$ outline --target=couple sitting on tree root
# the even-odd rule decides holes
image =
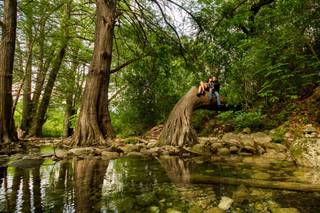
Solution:
[[[225,105],[221,104],[220,93],[219,95],[220,84],[218,80],[218,77],[214,76],[209,76],[207,82],[203,82],[201,81],[199,86],[197,96],[199,97],[205,94],[205,90],[209,92],[208,96],[209,100],[209,102],[212,101],[213,96],[215,96],[217,103],[218,110],[224,108],[224,106]]]

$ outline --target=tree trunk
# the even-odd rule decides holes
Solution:
[[[0,142],[6,143],[17,140],[17,137],[14,122],[12,110],[12,104],[13,100],[12,93],[12,80],[14,57],[15,50],[16,30],[17,8],[17,0],[4,0],[3,19],[2,36],[0,44],[0,108]]]
[[[22,115],[21,124],[20,128],[24,131],[25,134],[27,134],[31,126],[32,119],[31,114],[32,110],[31,93],[32,70],[32,64],[33,44],[32,23],[32,18],[27,16],[27,18],[31,19],[27,21],[28,28],[26,33],[28,41],[27,39],[28,52],[25,71],[25,77],[23,87],[23,104]]]
[[[159,145],[170,145],[182,147],[185,146],[190,146],[194,145],[197,141],[197,137],[195,131],[192,127],[191,123],[192,115],[193,111],[199,108],[208,108],[213,110],[216,109],[216,103],[215,99],[209,101],[207,91],[205,95],[199,97],[196,95],[198,91],[198,87],[192,87],[178,102],[174,107],[170,114],[168,119],[161,133],[159,140]]]
[[[51,96],[55,81],[59,71],[64,58],[68,43],[69,39],[67,22],[69,21],[71,13],[71,1],[69,1],[66,5],[66,10],[65,17],[62,18],[62,22],[61,25],[63,33],[62,38],[60,49],[59,48],[58,54],[53,63],[53,66],[49,74],[48,80],[44,91],[43,96],[38,108],[37,113],[32,123],[32,126],[30,136],[42,136],[42,128],[45,122],[45,117]]]
[[[73,99],[73,94],[69,94],[66,98],[65,114],[64,119],[64,136],[67,137],[71,136],[73,133],[73,128],[71,126],[71,119],[76,113],[75,108],[74,110]]]
[[[32,116],[35,116],[37,111],[38,105],[46,76],[53,58],[52,55],[54,55],[54,45],[49,46],[51,47],[46,47],[45,42],[45,31],[46,19],[40,23],[39,32],[39,37],[37,40],[39,48],[39,57],[38,68],[35,86],[33,95],[32,99],[33,109]],[[49,49],[49,53],[46,58],[46,61],[45,58],[45,49],[47,48]]]
[[[66,98],[65,96],[66,102],[65,108],[64,125],[64,136],[67,137],[71,136],[73,133],[73,129],[71,126],[71,121],[72,117],[76,114],[75,103],[76,100],[75,95],[77,91],[77,85],[78,83],[76,77],[77,70],[79,65],[79,61],[77,57],[76,57],[73,60],[68,80],[68,85],[66,91]],[[78,56],[79,50],[78,46],[73,52],[74,52],[76,56]]]
[[[51,71],[50,70],[48,81],[44,91],[43,97],[41,101],[34,121],[33,122],[31,130],[30,136],[41,136],[42,134],[42,128],[45,121],[45,117],[47,109],[49,105],[49,103],[54,85],[56,78],[61,66],[65,53],[67,46],[67,41],[63,42],[62,46],[56,58]]]
[[[108,89],[109,85],[112,55],[113,36],[113,32],[116,15],[116,1],[112,0],[96,0],[96,26],[95,39],[94,52],[92,61],[89,72],[87,76],[86,83],[82,100],[80,113],[76,129],[73,135],[72,145],[80,146],[84,146],[96,144],[105,144],[105,138],[114,137],[108,106]]]

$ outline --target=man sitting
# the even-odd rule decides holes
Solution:
[[[199,86],[197,96],[200,97],[200,96],[205,94],[205,91],[209,91],[208,98],[209,96],[209,101],[211,101],[213,97],[214,96],[215,96],[217,103],[218,108],[222,108],[224,105],[221,104],[221,100],[219,92],[220,88],[220,84],[217,77],[215,76],[213,76],[208,78],[207,82],[203,82],[201,81]]]

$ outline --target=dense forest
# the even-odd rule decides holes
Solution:
[[[155,0],[151,1],[111,1],[35,0],[7,1],[0,1],[1,33],[1,56],[0,60],[1,72],[1,141],[17,141],[16,129],[20,138],[37,136],[72,136],[73,145],[84,145],[88,143],[104,143],[110,138],[144,134],[151,127],[164,122],[173,106],[186,91],[211,75],[218,75],[222,86],[221,91],[226,103],[237,107],[238,112],[230,111],[221,114],[220,118],[232,117],[236,127],[269,128],[275,127],[286,120],[289,112],[295,107],[292,103],[302,97],[310,95],[319,84],[320,48],[319,1],[285,0],[273,0],[212,1],[208,0],[172,1]],[[200,127],[205,119],[209,119],[208,112],[199,112],[194,117],[194,125]]]
[[[193,213],[253,212],[270,213],[319,213],[320,206],[320,0],[0,0],[0,212],[46,212]]]

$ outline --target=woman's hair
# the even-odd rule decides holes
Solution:
[[[216,78],[217,81],[218,79],[218,77],[216,76],[209,76],[207,80],[208,83],[210,78],[211,79]]]

